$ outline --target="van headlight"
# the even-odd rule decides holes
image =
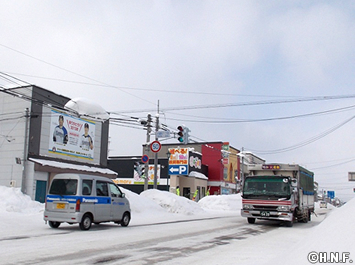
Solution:
[[[249,210],[254,209],[253,205],[245,204],[244,203],[243,209]]]
[[[279,206],[275,209],[277,209],[277,211],[289,211],[290,210],[290,206]]]

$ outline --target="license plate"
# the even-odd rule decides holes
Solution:
[[[270,212],[263,211],[259,213],[261,214],[260,215],[263,217],[269,217],[270,216]]]
[[[57,203],[56,206],[57,209],[65,209],[65,203]]]

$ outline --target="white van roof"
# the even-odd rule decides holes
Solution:
[[[94,179],[99,180],[112,182],[112,179],[105,177],[93,175],[82,174],[70,173],[59,173],[61,174],[56,174],[53,179]]]

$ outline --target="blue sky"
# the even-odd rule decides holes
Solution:
[[[0,30],[0,71],[11,74],[23,80],[72,98],[82,97],[94,100],[108,111],[117,113],[116,118],[124,115],[144,118],[149,112],[155,116],[159,99],[161,121],[173,129],[183,123],[191,129],[192,139],[207,141],[229,141],[232,146],[239,149],[264,151],[256,154],[270,162],[299,163],[314,171],[318,182],[326,189],[337,189],[337,195],[353,196],[353,184],[347,182],[347,172],[355,170],[354,142],[353,131],[355,121],[351,120],[343,125],[339,125],[355,115],[353,108],[316,115],[312,114],[348,107],[354,105],[355,63],[355,5],[352,1],[109,1],[0,1],[0,17],[2,26]],[[141,146],[145,140],[145,131],[134,126],[121,125],[111,125],[111,138],[110,155],[141,155]],[[297,145],[314,138],[318,140],[290,151],[276,153],[271,151]],[[348,96],[340,99],[320,100],[323,96]],[[217,123],[226,120],[249,120],[249,122]],[[254,102],[274,101],[272,104],[255,105]],[[311,114],[306,117],[285,119],[279,118]],[[1,86],[7,85],[6,80],[0,79]],[[250,121],[256,119],[274,119],[267,121]],[[306,98],[315,100],[297,102]],[[338,128],[327,135],[331,128]],[[292,99],[296,102],[283,102]]]

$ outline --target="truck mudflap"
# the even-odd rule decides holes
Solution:
[[[241,212],[241,216],[243,217],[259,219],[270,220],[290,221],[294,220],[293,219],[293,214],[289,212],[266,211],[252,210],[246,210],[242,209]]]

